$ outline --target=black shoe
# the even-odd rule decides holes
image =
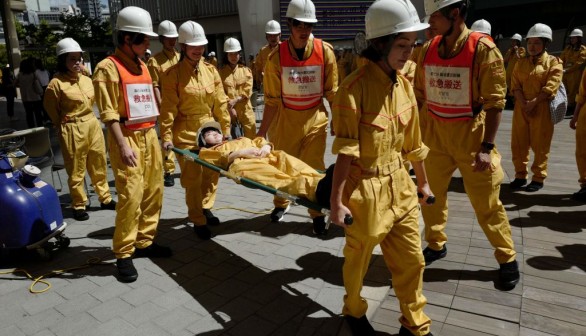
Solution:
[[[427,247],[423,250],[423,253],[426,265],[430,265],[433,262],[440,259],[444,258],[447,254],[447,247],[445,243],[441,250],[437,251]]]
[[[89,219],[89,216],[87,212],[83,209],[74,209],[73,214],[73,218],[78,221],[85,221]]]
[[[348,324],[354,336],[363,336],[376,335],[375,330],[369,322],[365,315],[359,318],[351,317],[353,316],[345,315],[344,318]]]
[[[136,269],[133,264],[132,258],[124,258],[122,259],[117,259],[116,264],[118,271],[120,281],[129,283],[130,282],[134,282],[138,278],[138,274]]]
[[[167,258],[172,256],[173,252],[169,247],[159,245],[153,242],[150,246],[141,249],[137,248],[135,249],[134,256],[136,258],[144,258],[142,257],[151,258]]]
[[[278,222],[282,221],[285,214],[289,211],[290,207],[290,205],[289,205],[285,208],[275,207],[271,213],[270,216],[271,222]]]
[[[535,192],[543,188],[544,184],[541,182],[532,181],[532,182],[527,185],[525,189],[526,192]]]
[[[571,198],[574,200],[582,202],[586,202],[586,187],[582,187],[579,191],[573,194]]]
[[[520,276],[518,267],[518,263],[515,259],[514,261],[506,263],[500,265],[499,274],[498,284],[500,289],[508,291],[514,289],[516,285],[519,281]]]
[[[399,336],[414,336],[406,327],[402,326],[401,327],[399,331]],[[433,336],[432,332],[425,334],[425,336]]]
[[[175,182],[174,181],[174,177],[169,173],[165,173],[164,176],[164,186],[166,187],[170,187],[174,186]]]
[[[330,208],[330,199],[332,187],[333,179],[333,175],[335,167],[335,164],[331,164],[325,172],[325,176],[318,183],[316,190],[316,200],[319,205],[326,208]]]
[[[327,235],[328,230],[326,228],[325,216],[321,216],[313,218],[313,233],[318,236],[323,236]]]
[[[214,226],[218,226],[220,223],[220,221],[218,217],[214,216],[210,209],[203,209],[203,213],[206,218],[206,224],[209,225]]]
[[[527,179],[514,178],[516,179],[509,184],[510,189],[516,190],[521,188],[527,183]]]
[[[194,231],[199,238],[203,240],[207,240],[211,239],[212,234],[208,226],[206,225],[194,225]]]
[[[100,206],[102,210],[116,210],[117,201],[112,200],[108,203],[100,203]]]

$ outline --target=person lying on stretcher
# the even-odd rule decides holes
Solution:
[[[329,208],[329,197],[331,190],[331,180],[329,183],[324,180],[319,187],[319,198],[315,195],[321,180],[327,175],[317,171],[302,161],[280,150],[273,150],[272,145],[260,136],[252,140],[244,137],[232,140],[225,141],[221,132],[221,127],[218,122],[212,121],[203,124],[197,135],[197,139],[200,149],[199,158],[207,162],[230,172],[238,176],[247,178],[264,185],[303,198]]]

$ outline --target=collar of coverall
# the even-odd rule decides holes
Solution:
[[[119,48],[117,48],[115,52],[115,56],[119,59],[130,72],[136,75],[140,75],[142,74],[142,70],[140,66],[140,63],[137,63],[135,59],[133,59],[130,57]]]

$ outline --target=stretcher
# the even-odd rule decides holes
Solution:
[[[212,164],[200,159],[197,153],[183,149],[173,148],[172,150],[176,153],[181,155],[186,159],[199,164],[218,173],[222,176],[229,178],[235,182],[249,188],[261,190],[290,201],[310,209],[317,211],[326,216],[330,216],[330,209],[324,207],[317,203],[312,202],[305,198],[299,197],[264,185],[248,178],[238,176]],[[344,222],[348,225],[352,224],[353,220],[350,215],[346,215]],[[329,219],[326,223],[326,229],[330,228],[329,227],[330,222]]]

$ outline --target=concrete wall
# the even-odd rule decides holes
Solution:
[[[279,20],[279,5],[278,0],[237,0],[238,10],[240,17],[240,29],[243,39],[243,45],[244,55],[247,61],[250,54],[256,55],[260,48],[266,44],[264,29],[266,23],[271,20]]]

